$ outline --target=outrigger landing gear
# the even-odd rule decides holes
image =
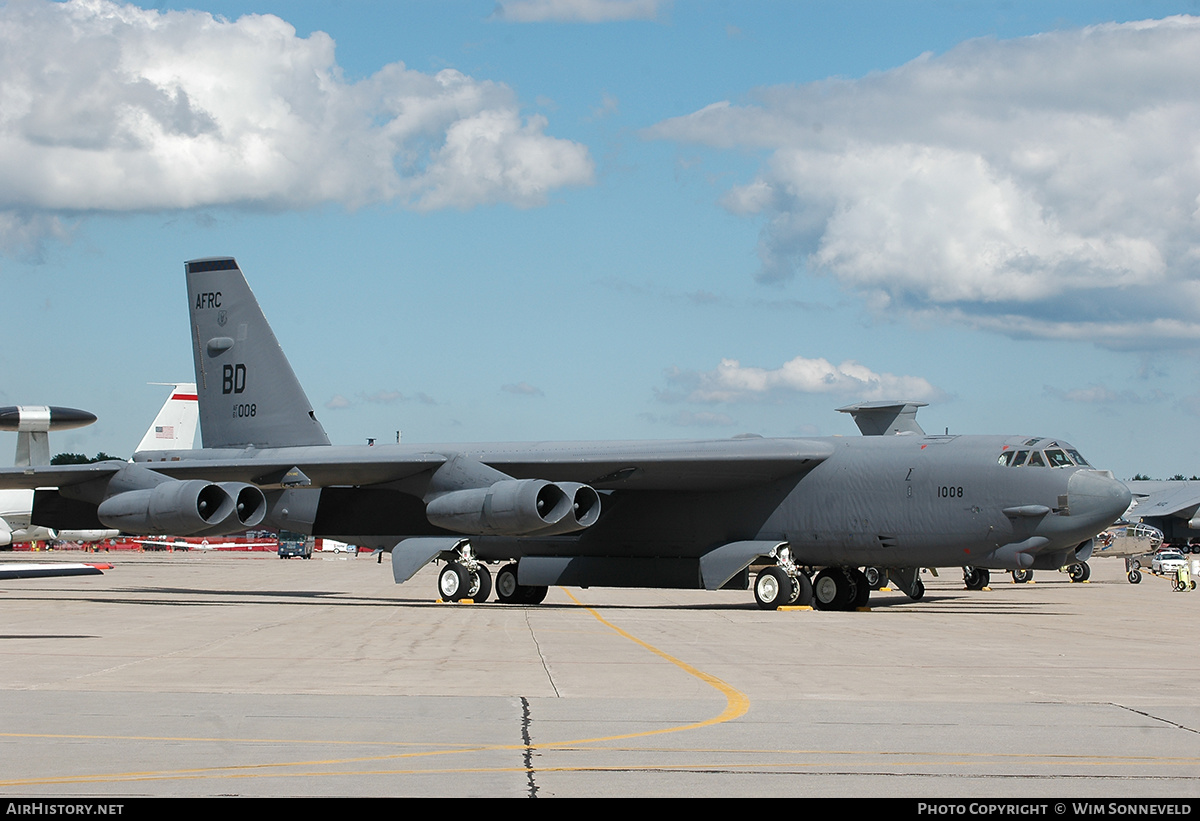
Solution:
[[[755,600],[761,609],[775,609],[786,606],[810,606],[813,599],[813,588],[808,576],[792,561],[787,545],[777,547],[773,554],[777,564],[763,568],[757,575],[754,586]]]
[[[455,558],[451,559],[438,575],[438,589],[440,600],[454,602],[469,599],[477,603],[486,601],[491,592],[492,586],[491,574],[487,567],[474,556],[470,543],[464,541],[455,551]]]

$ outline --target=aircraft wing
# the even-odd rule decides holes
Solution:
[[[113,475],[125,463],[112,461],[87,464],[63,465],[54,466],[50,465],[0,468],[0,489],[55,487],[74,484]]]
[[[538,478],[586,483],[598,489],[691,490],[744,488],[808,470],[832,454],[834,445],[824,440],[749,438],[705,441],[526,443],[512,444],[351,447],[321,446],[281,449],[225,449],[205,451],[173,451],[154,454],[140,465],[175,479],[248,482],[266,488],[293,484],[312,487],[385,485],[434,470],[457,455],[481,462],[516,478]],[[110,476],[127,463],[103,462],[86,465],[44,466],[0,469],[0,488],[63,487]]]
[[[1135,504],[1127,515],[1137,518],[1150,517],[1172,517],[1188,522],[1193,529],[1200,529],[1200,522],[1195,521],[1200,517],[1200,481],[1134,481],[1126,484],[1134,495]]]

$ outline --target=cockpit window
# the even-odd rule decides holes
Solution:
[[[1006,449],[998,456],[998,463],[1003,466],[1012,467],[1070,467],[1074,465],[1090,467],[1089,463],[1075,450],[1069,447],[1064,447],[1055,442],[1047,442],[1048,447],[1044,451],[1036,450],[1023,450],[1011,451]],[[1030,442],[1046,442],[1042,439],[1031,439],[1026,442],[1027,446]]]
[[[1064,451],[1056,449],[1049,449],[1045,451],[1046,459],[1051,467],[1067,467],[1072,466],[1072,462]]]

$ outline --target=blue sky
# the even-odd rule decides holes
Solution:
[[[191,379],[182,262],[212,254],[237,256],[333,442],[424,442],[857,434],[849,417],[833,409],[863,399],[902,398],[929,402],[917,417],[928,431],[1062,436],[1119,477],[1200,472],[1200,22],[1197,2],[686,2],[563,0],[453,2],[67,3],[24,0],[0,4],[0,268],[6,307],[0,404],[60,404],[96,412],[97,424],[52,438],[52,449],[128,455],[166,393],[148,382]]]

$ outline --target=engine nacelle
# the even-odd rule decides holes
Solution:
[[[524,536],[545,533],[570,532],[581,528],[573,513],[576,495],[582,495],[586,503],[586,493],[577,494],[573,486],[571,494],[555,483],[536,479],[506,479],[484,488],[471,488],[443,493],[427,502],[426,515],[431,524],[456,532],[473,535]]]
[[[163,482],[152,488],[120,492],[102,501],[97,508],[97,516],[103,525],[129,533],[148,535],[176,535],[187,536],[205,533],[235,532],[245,526],[222,527],[231,519],[237,522],[235,501],[226,489],[219,485],[197,480]]]
[[[263,491],[256,486],[244,483],[226,482],[219,485],[234,501],[233,515],[222,525],[228,525],[230,529],[224,529],[220,532],[235,532],[255,527],[262,523],[265,517],[268,505]]]
[[[556,485],[567,495],[571,502],[570,511],[558,523],[525,535],[550,536],[574,532],[589,527],[598,520],[601,509],[600,496],[591,486],[572,482],[561,482]]]

